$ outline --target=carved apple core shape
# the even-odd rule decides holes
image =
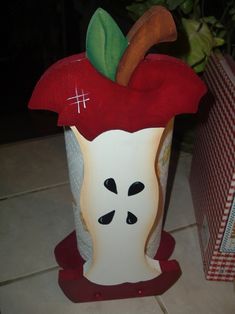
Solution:
[[[157,216],[159,201],[159,186],[155,170],[155,161],[158,148],[164,128],[150,128],[132,133],[120,130],[114,130],[103,133],[92,141],[85,139],[76,129],[72,127],[82,151],[84,162],[84,175],[80,197],[80,204],[82,215],[92,239],[93,247],[93,255],[84,265],[84,275],[92,282],[104,285],[113,285],[128,282],[135,282],[153,279],[161,273],[159,263],[146,255],[145,250],[147,240]]]

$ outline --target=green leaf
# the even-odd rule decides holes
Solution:
[[[194,1],[192,0],[188,0],[184,1],[180,6],[180,10],[181,9],[183,13],[187,15],[188,14],[193,10]]]
[[[205,56],[201,61],[194,65],[192,65],[192,67],[196,73],[199,73],[204,71],[207,61],[208,57]]]
[[[224,45],[225,44],[225,40],[222,38],[218,37],[214,37],[214,47],[218,47]]]
[[[216,23],[218,20],[213,16],[209,16],[207,17],[203,17],[203,21],[209,24],[213,24],[212,25]]]
[[[215,28],[222,29],[224,29],[224,25],[219,22],[214,16],[209,16],[207,17],[203,17],[201,20],[209,25],[211,25]]]
[[[227,33],[228,32],[224,29],[222,30],[220,30],[217,35],[217,36],[221,38],[225,38],[225,37]]]
[[[86,39],[86,53],[88,58],[94,67],[101,73],[105,76],[114,81],[117,67],[122,56],[124,52],[128,45],[128,41],[122,33],[117,24],[107,12],[100,8],[95,11],[95,12],[90,21],[87,32]]]
[[[155,5],[161,5],[166,6],[166,1],[168,0],[153,0],[141,1],[141,2],[136,0],[136,1],[126,7],[127,11],[129,11],[129,14],[133,20],[137,20],[139,18],[150,8]]]
[[[201,19],[199,18],[203,15],[201,13],[200,0],[194,0],[193,7],[193,13],[192,15],[193,19]]]
[[[173,10],[174,10],[186,0],[167,0],[168,9],[172,11]]]
[[[166,0],[149,0],[149,2],[148,0],[149,4],[154,5],[162,5],[166,4]]]
[[[133,20],[136,20],[146,12],[151,6],[148,2],[143,2],[145,3],[134,3],[126,7],[126,8],[129,12],[130,15]]]
[[[183,57],[186,62],[191,66],[194,67],[195,71],[199,72],[203,70],[207,60],[207,58],[210,54],[212,50],[215,46],[215,42],[211,32],[208,27],[206,23],[200,22],[195,20],[182,18],[182,24],[187,37],[188,38],[189,50]]]

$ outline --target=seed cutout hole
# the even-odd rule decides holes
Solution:
[[[128,211],[127,220],[126,218],[126,223],[131,225],[136,223],[138,219],[137,218],[134,214]]]
[[[131,196],[139,193],[144,190],[145,187],[143,183],[138,181],[136,182],[135,182],[132,184],[131,185],[129,188],[128,192],[128,196]]]
[[[111,223],[113,219],[115,212],[115,210],[112,211],[102,216],[98,219],[98,222],[103,225],[107,225]]]
[[[104,186],[110,191],[116,194],[118,194],[117,192],[117,188],[115,180],[113,178],[109,178],[104,181]]]

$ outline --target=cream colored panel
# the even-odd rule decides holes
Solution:
[[[126,282],[134,282],[151,279],[161,274],[158,262],[151,260],[145,256],[145,247],[147,239],[156,217],[159,198],[159,189],[155,171],[155,160],[158,146],[163,132],[163,128],[151,128],[132,133],[119,130],[108,131],[100,135],[91,142],[82,137],[75,128],[72,128],[80,144],[83,155],[84,165],[84,178],[81,193],[80,202],[82,214],[93,242],[93,255],[85,266],[85,276],[90,280],[98,284],[111,285]]]

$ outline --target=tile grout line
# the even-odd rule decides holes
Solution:
[[[57,133],[48,135],[29,138],[24,139],[10,142],[4,143],[0,143],[0,149],[9,148],[10,146],[10,148],[14,146],[22,145],[30,143],[34,143],[38,141],[44,141],[50,139],[52,139],[58,137],[64,137],[64,136],[63,132],[59,132]]]
[[[154,296],[154,297],[157,302],[163,313],[164,314],[168,314],[167,308],[165,307],[164,303],[161,298],[160,296]]]
[[[25,275],[12,279],[2,281],[1,283],[0,281],[0,287],[8,285],[19,281],[37,276],[51,271],[59,269],[59,266],[57,265],[46,269],[38,271]],[[154,297],[164,314],[168,314],[168,312],[160,296],[154,296]],[[188,228],[192,228],[196,226],[196,223],[181,227],[167,232],[174,233],[188,229]],[[38,191],[33,191],[36,192]],[[53,188],[52,186],[51,188]]]
[[[46,186],[33,189],[24,191],[22,192],[11,194],[4,196],[0,197],[0,201],[4,201],[10,199],[20,197],[29,194],[31,194],[43,191],[52,189],[58,187],[64,186],[70,183],[68,182],[70,181],[66,181],[56,184]]]
[[[173,234],[171,233],[176,233],[187,229],[196,227],[197,225],[196,221],[195,223],[194,223],[184,226],[170,230],[167,230],[167,232]]]
[[[27,274],[28,275],[23,275],[19,277],[7,280],[1,281],[0,283],[0,287],[8,285],[22,280],[38,276],[39,275],[50,272],[51,271],[59,269],[59,266],[52,266],[52,267],[42,270]]]

